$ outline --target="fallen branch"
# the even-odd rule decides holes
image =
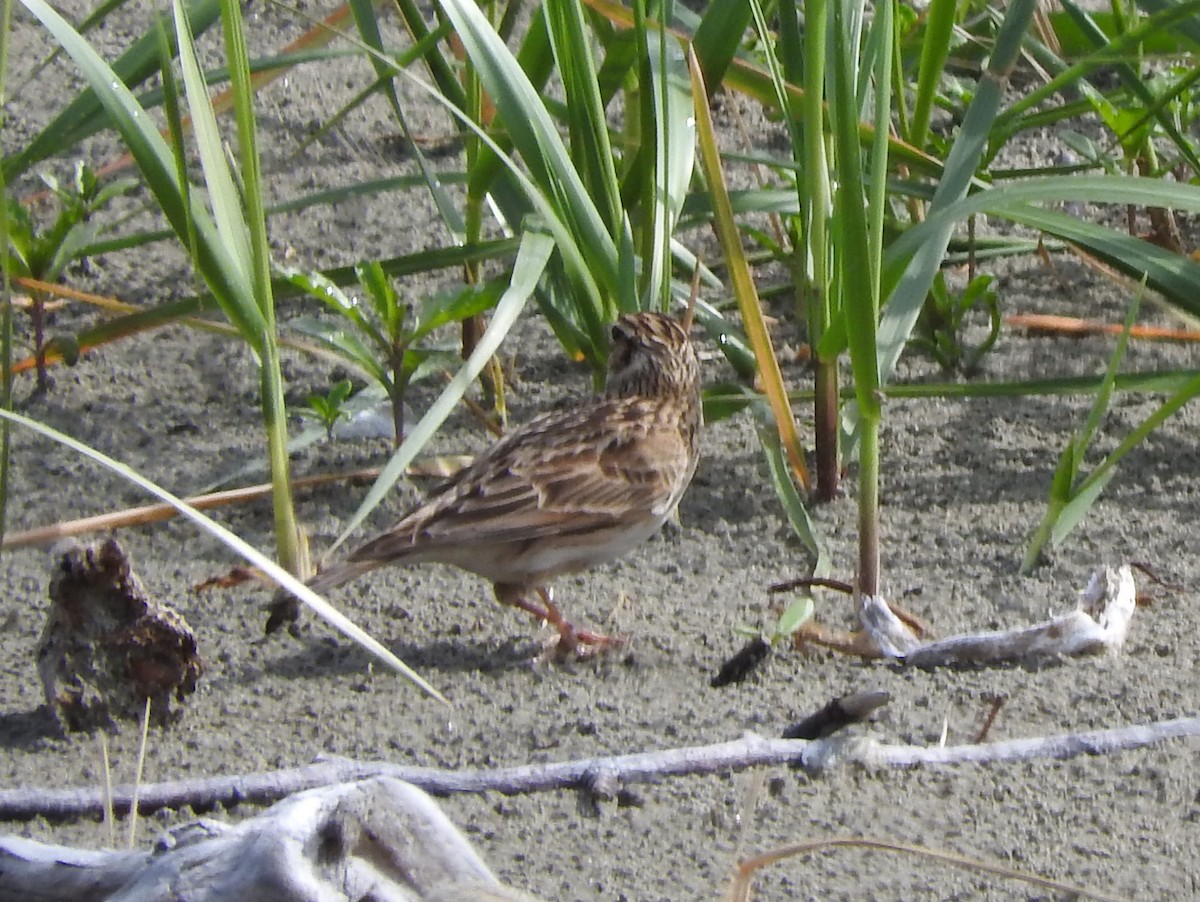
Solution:
[[[242,802],[266,804],[305,789],[380,776],[395,777],[437,796],[494,791],[509,795],[570,788],[590,792],[597,782],[628,784],[656,782],[666,777],[723,773],[761,766],[798,765],[815,774],[832,766],[856,763],[873,767],[905,767],[1064,758],[1139,748],[1177,738],[1200,736],[1200,717],[1187,717],[1158,723],[992,743],[937,747],[884,745],[870,739],[838,736],[819,740],[769,739],[750,734],[738,740],[706,746],[489,770],[451,770],[334,758],[303,767],[236,776],[211,777],[142,785],[138,797],[139,812],[147,814],[161,808],[231,806]],[[42,816],[52,820],[101,815],[105,802],[102,789],[20,788],[0,791],[0,820],[19,820]],[[112,802],[116,813],[128,813],[133,795],[132,785],[114,786]]]

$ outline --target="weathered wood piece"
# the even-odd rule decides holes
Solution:
[[[212,902],[241,899],[263,902],[338,902],[367,899],[385,902],[448,900],[530,900],[500,883],[471,846],[427,794],[409,784],[387,777],[314,789],[290,796],[261,815],[231,826],[205,819],[173,830],[149,852],[87,851],[43,844],[16,837],[0,838],[0,902],[73,899],[79,902]]]
[[[860,619],[864,629],[884,654],[910,665],[925,668],[950,665],[992,665],[1088,654],[1112,653],[1120,650],[1128,634],[1136,603],[1136,590],[1130,566],[1126,565],[1118,569],[1106,568],[1094,572],[1075,610],[1031,626],[950,637],[923,643],[890,609],[882,598],[865,596],[861,598]]]

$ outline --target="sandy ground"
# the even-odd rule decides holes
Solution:
[[[883,530],[885,587],[943,634],[1029,622],[1068,607],[1095,565],[1147,560],[1183,591],[1153,589],[1122,655],[1028,667],[920,673],[825,653],[780,653],[742,686],[712,690],[709,678],[741,642],[733,628],[771,621],[767,585],[803,572],[805,555],[784,524],[746,417],[712,425],[696,480],[681,506],[681,525],[619,563],[561,582],[557,597],[576,620],[634,637],[624,653],[555,669],[530,665],[542,637],[528,620],[498,606],[478,579],[434,566],[376,573],[334,594],[356,620],[424,674],[454,703],[449,710],[420,696],[311,619],[299,638],[260,639],[266,591],[191,589],[236,563],[225,549],[177,522],[120,534],[150,592],[180,608],[197,631],[209,669],[180,724],[151,736],[146,780],[233,773],[304,764],[320,754],[448,767],[512,765],[715,742],[752,731],[771,736],[837,694],[885,688],[894,700],[861,734],[896,743],[970,742],[995,695],[1005,699],[991,739],[1048,735],[1196,714],[1199,616],[1190,588],[1200,581],[1193,545],[1200,488],[1195,440],[1200,414],[1189,406],[1133,453],[1083,526],[1031,577],[1016,575],[1022,550],[1041,516],[1058,451],[1086,414],[1086,399],[892,401],[884,437]],[[1129,897],[1180,898],[1198,891],[1200,828],[1194,742],[1176,742],[1134,752],[1057,762],[885,772],[846,768],[811,779],[790,770],[676,779],[636,790],[641,804],[584,815],[573,793],[449,798],[443,805],[503,879],[549,899],[706,899],[723,893],[736,860],[789,842],[851,834],[916,842]],[[124,342],[55,373],[55,389],[27,412],[122,460],[178,493],[188,493],[262,454],[253,362],[236,342],[173,328]],[[383,104],[372,103],[305,150],[298,143],[371,76],[365,63],[298,71],[264,93],[263,122],[268,173],[278,199],[367,177],[415,171]],[[96,785],[102,779],[98,738],[60,733],[43,706],[32,653],[45,616],[50,556],[25,549],[0,558],[6,600],[0,650],[0,782],[7,786]],[[1050,899],[1045,891],[908,856],[843,850],[778,864],[758,884],[761,899]],[[410,252],[442,241],[425,197],[414,193],[365,198],[274,220],[276,251],[310,267]],[[68,453],[18,432],[10,525],[19,529],[144,502],[136,490]],[[1056,312],[1119,320],[1128,298],[1068,256],[1057,256],[1060,279],[1032,258],[995,267],[1004,312]],[[531,311],[506,349],[518,376],[511,402],[516,420],[587,391],[587,375],[558,354],[541,319]],[[71,281],[137,302],[166,301],[196,288],[172,245],[91,260]],[[1101,373],[1112,341],[1033,338],[1007,330],[980,379]],[[78,84],[69,66],[54,64],[6,110],[4,148],[19,147]],[[318,551],[337,535],[366,489],[306,493],[298,501]],[[370,440],[319,445],[297,456],[297,474],[380,463],[389,446]],[[847,497],[817,511],[840,575],[850,578],[855,560],[854,501]],[[1098,441],[1107,449],[1153,408],[1156,399],[1119,395]],[[104,842],[98,824],[34,822],[1,829],[85,845]],[[49,45],[21,12],[14,25],[14,85]],[[249,506],[220,515],[236,532],[263,548],[272,547],[268,508]],[[292,399],[329,385],[330,367],[297,357],[286,361]],[[1129,367],[1195,366],[1187,348],[1138,345],[1130,353]],[[474,451],[486,441],[466,414],[455,416],[437,442],[437,451]],[[273,12],[254,21],[254,43],[268,49],[296,37],[298,25]],[[109,740],[119,779],[133,776],[137,730],[128,727]],[[831,594],[818,600],[820,618],[832,626],[850,625],[849,604]],[[413,129],[432,138],[449,133],[437,116],[414,107]],[[381,527],[426,487],[411,484],[373,522]],[[904,381],[937,378],[932,365],[916,356],[900,367]],[[1035,158],[1059,152],[1051,135],[1015,150]],[[67,311],[53,327],[68,333],[91,321],[91,313]],[[134,34],[113,25],[97,39],[107,48],[123,46]],[[709,346],[709,379],[732,376]],[[113,154],[111,141],[86,144],[97,162]],[[793,364],[788,380],[805,388],[811,374]],[[424,386],[413,394],[417,411],[434,397]]]

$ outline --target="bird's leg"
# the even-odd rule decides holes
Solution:
[[[528,600],[526,588],[518,585],[497,583],[494,588],[497,599],[505,604],[516,607],[531,614],[540,621],[549,623],[558,631],[559,637],[556,647],[556,655],[564,657],[580,651],[579,646],[591,646],[585,651],[597,651],[617,643],[612,637],[584,630],[578,630],[564,618],[552,600],[552,591],[546,587],[539,587],[535,590],[542,600],[544,607]]]
[[[575,653],[584,654],[600,651],[621,643],[621,639],[585,630],[578,630],[562,616],[552,599],[552,589],[548,587],[538,587],[536,591],[545,604],[545,619],[559,631],[559,637],[556,652],[560,657]],[[581,650],[580,645],[589,647]]]

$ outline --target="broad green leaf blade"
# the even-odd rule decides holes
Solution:
[[[463,286],[459,289],[437,294],[423,301],[417,314],[417,324],[413,330],[412,341],[419,341],[438,328],[448,324],[462,321],[491,309],[497,305],[506,287],[499,279],[480,284]]]
[[[390,382],[390,377],[380,362],[376,353],[365,345],[356,335],[346,330],[344,324],[332,323],[311,317],[301,316],[290,321],[289,325],[292,330],[315,340],[332,351],[345,362],[380,384],[387,386]]]
[[[710,90],[715,92],[724,80],[725,74],[737,54],[751,17],[750,4],[746,2],[720,2],[708,4],[704,7],[701,20],[695,29],[691,44],[701,69],[704,84],[714,86]]]
[[[555,246],[554,241],[544,233],[529,231],[522,238],[509,287],[498,303],[493,317],[471,356],[393,455],[374,485],[330,550],[331,552],[343,544],[382,500],[404,473],[408,466],[450,413],[496,351],[535,289],[548,263]]]
[[[403,332],[403,323],[407,310],[400,303],[394,286],[377,261],[367,261],[356,266],[355,271],[371,305],[382,323],[387,335],[397,337]],[[350,308],[343,308],[362,328],[366,325],[357,305],[350,301]]]
[[[644,284],[642,295],[647,308],[668,309],[670,289],[669,269],[672,237],[692,179],[695,161],[695,126],[694,105],[685,57],[674,39],[659,31],[660,42],[650,47],[651,88],[655,113],[653,220],[650,235],[652,240],[650,258],[642,261]]]
[[[771,637],[773,641],[788,638],[813,618],[815,614],[815,604],[811,595],[805,595],[791,604],[778,619]]]
[[[246,287],[250,287],[252,268],[247,227],[241,203],[225,153],[224,145],[207,89],[195,52],[194,41],[181,0],[173,0],[172,7],[178,44],[180,65],[188,102],[188,107],[218,233],[236,268],[237,282]],[[244,304],[253,303],[249,297],[243,296],[238,299]]]
[[[363,314],[358,303],[341,289],[341,285],[320,272],[300,270],[289,266],[279,266],[276,271],[277,285],[281,282],[318,300],[340,317],[349,321],[366,334],[371,335],[373,340],[384,342],[383,336],[377,332]],[[353,267],[356,274],[360,272],[362,264]],[[378,262],[372,261],[375,266],[379,266]]]
[[[230,531],[172,494],[125,465],[54,429],[15,413],[0,409],[0,417],[29,429],[80,454],[110,470],[176,509],[180,514],[217,539],[299,598],[324,620],[431,696],[447,704],[446,699],[409,667],[335,608],[273,561]]]

